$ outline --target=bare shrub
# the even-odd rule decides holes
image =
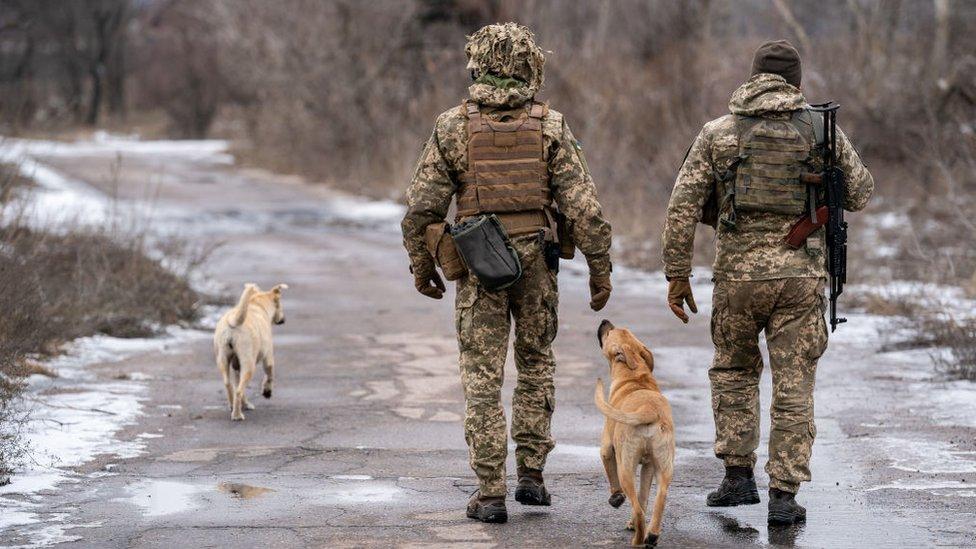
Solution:
[[[966,319],[960,320],[946,315],[928,322],[923,328],[926,332],[931,334],[935,346],[945,351],[932,356],[938,370],[953,379],[965,379],[971,381],[976,381],[976,319]]]
[[[70,226],[51,231],[40,230],[21,223],[15,215],[3,215],[0,227],[0,356],[0,485],[27,452],[19,435],[27,416],[17,401],[24,388],[23,378],[33,373],[52,375],[50,371],[35,364],[30,360],[58,354],[62,344],[75,338],[99,334],[121,337],[137,337],[153,335],[166,326],[177,323],[190,324],[198,318],[200,302],[206,298],[193,289],[189,281],[211,250],[210,246],[199,248],[176,240],[148,243],[148,232],[121,229],[122,224],[111,221],[103,227]],[[0,165],[0,197],[11,197],[9,189],[30,185],[12,165]]]

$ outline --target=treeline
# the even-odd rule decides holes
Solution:
[[[976,3],[956,0],[742,0],[735,2],[708,0],[618,0],[611,2],[560,0],[372,0],[287,0],[279,3],[260,0],[2,0],[0,15],[1,118],[7,132],[60,123],[102,123],[149,111],[165,115],[169,135],[196,138],[213,132],[237,139],[244,160],[376,196],[400,198],[436,114],[463,99],[468,82],[463,51],[465,35],[489,22],[513,20],[529,25],[548,54],[543,97],[564,113],[582,142],[602,197],[633,261],[655,264],[661,213],[681,158],[702,122],[725,113],[729,93],[748,77],[753,49],[766,38],[790,38],[804,57],[804,92],[811,101],[836,100],[842,104],[841,123],[857,144],[879,183],[883,207],[909,215],[911,227],[892,236],[901,275],[923,264],[955,280],[973,277],[976,228],[967,213],[976,210],[976,34]]]

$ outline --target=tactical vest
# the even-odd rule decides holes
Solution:
[[[726,173],[726,181],[730,181],[734,175],[734,184],[729,186],[727,198],[731,199],[733,212],[766,212],[800,216],[810,208],[813,189],[800,181],[800,173],[812,171],[814,161],[814,148],[820,141],[816,118],[807,110],[798,110],[788,119],[737,116],[735,124],[738,137],[738,156]]]
[[[509,111],[496,111],[497,119],[483,114],[476,102],[468,101],[463,104],[467,118],[468,141],[467,146],[468,168],[460,177],[460,187],[457,197],[457,219],[485,214],[496,214],[510,235],[523,234],[540,230],[551,225],[548,209],[552,202],[547,165],[544,158],[543,120],[549,110],[545,104],[533,102],[526,107]]]

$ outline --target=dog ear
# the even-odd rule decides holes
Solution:
[[[640,355],[649,369],[652,373],[654,369],[654,361],[653,356],[650,350],[645,346],[641,345],[640,351]]]
[[[638,353],[634,349],[632,345],[622,345],[622,352],[626,365],[632,370],[637,369],[642,359]]]
[[[288,289],[288,285],[286,284],[278,284],[272,288],[272,292],[276,294],[281,294],[282,290]]]

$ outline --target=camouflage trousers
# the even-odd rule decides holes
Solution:
[[[554,358],[550,345],[556,336],[558,293],[556,275],[546,266],[542,253],[542,244],[535,235],[513,239],[513,245],[519,253],[523,268],[523,275],[519,282],[506,290],[490,292],[481,287],[472,275],[459,281],[456,302],[456,318],[460,357],[460,373],[466,401],[464,428],[472,468],[479,479],[481,494],[487,496],[502,496],[506,495],[505,466],[507,454],[506,421],[501,392],[510,331],[513,320],[515,335],[514,347],[517,380],[512,403],[511,435],[516,443],[516,461],[519,469],[543,470],[547,455],[554,445],[550,432],[551,417],[554,409]]]
[[[759,281],[718,281],[714,290],[711,326],[715,355],[709,374],[716,431],[715,454],[729,466],[754,467],[760,435],[759,382],[763,367],[758,341],[759,333],[765,331],[772,377],[771,431],[769,441],[769,459],[765,468],[770,477],[769,487],[795,493],[800,483],[811,479],[809,465],[815,433],[813,396],[817,361],[828,346],[825,313],[824,280],[816,278],[786,278]]]

